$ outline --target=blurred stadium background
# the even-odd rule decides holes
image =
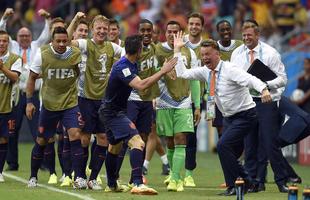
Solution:
[[[33,32],[33,38],[36,39],[43,27],[44,22],[36,14],[39,9],[44,8],[52,14],[52,17],[62,17],[68,24],[78,10],[86,13],[88,20],[91,20],[96,14],[102,14],[108,17],[117,19],[120,23],[123,38],[136,32],[138,23],[140,18],[146,18],[158,25],[164,30],[164,26],[168,20],[174,19],[180,22],[185,29],[187,21],[186,16],[191,12],[195,11],[203,13],[206,22],[204,27],[205,37],[218,38],[215,26],[219,20],[225,19],[231,22],[233,26],[233,38],[238,39],[242,38],[240,29],[242,21],[249,18],[254,18],[259,24],[261,28],[261,36],[262,40],[273,46],[281,53],[283,61],[286,67],[289,80],[285,93],[286,96],[290,96],[297,85],[297,79],[303,71],[303,61],[306,57],[310,58],[310,0],[1,0],[0,7],[0,15],[2,16],[4,10],[8,7],[14,8],[15,13],[13,18],[7,24],[8,31],[13,39],[15,38],[17,30],[22,26],[28,26]],[[293,145],[283,149],[285,155],[293,160],[302,164],[310,165],[310,138],[308,137],[299,146]],[[199,151],[205,151],[212,150],[217,139],[212,128],[208,128],[207,123],[204,120],[199,126],[198,138],[199,136]],[[21,141],[31,141],[31,136],[25,123],[19,136]],[[163,41],[163,30],[160,37]]]

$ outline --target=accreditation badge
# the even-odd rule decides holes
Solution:
[[[208,98],[206,111],[207,113],[207,120],[212,120],[214,119],[216,114],[215,109],[215,100],[214,96],[209,96]]]

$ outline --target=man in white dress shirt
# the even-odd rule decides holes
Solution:
[[[264,186],[267,162],[269,158],[274,175],[275,180],[280,192],[289,192],[285,182],[292,180],[301,182],[301,180],[282,155],[281,149],[276,142],[276,138],[278,135],[281,124],[278,106],[278,102],[281,98],[281,95],[287,82],[287,78],[284,65],[281,61],[281,56],[274,48],[263,42],[259,41],[259,28],[257,22],[253,20],[248,20],[244,22],[242,29],[242,35],[244,44],[235,49],[231,57],[231,61],[237,65],[241,69],[247,71],[252,62],[256,59],[258,59],[271,69],[277,76],[277,78],[266,82],[270,91],[272,99],[272,102],[268,104],[261,104],[261,95],[255,91],[249,90],[257,106],[256,107],[258,118],[258,127],[256,127],[256,133],[248,136],[245,142],[245,169],[248,171],[251,178],[255,178],[256,186],[251,192],[257,192],[265,190],[265,186]]]
[[[215,103],[223,114],[225,129],[217,145],[218,152],[227,186],[227,190],[222,195],[228,196],[235,195],[234,183],[237,178],[241,177],[245,179],[247,185],[249,185],[247,174],[239,163],[238,160],[241,154],[239,149],[243,147],[243,138],[256,126],[257,118],[255,108],[255,104],[249,92],[248,88],[252,88],[262,94],[262,102],[270,102],[271,98],[270,94],[264,82],[238,68],[234,65],[228,62],[222,61],[220,58],[219,47],[216,41],[210,39],[201,43],[201,58],[202,64],[208,66],[194,69],[188,69],[182,64],[180,54],[180,47],[184,44],[180,32],[175,39],[175,56],[178,57],[178,62],[176,68],[177,76],[187,79],[196,79],[208,82],[209,92],[210,93],[207,105],[207,114],[211,119],[215,117]],[[215,83],[211,81],[214,75]],[[213,92],[212,89],[212,85],[214,85]]]
[[[49,39],[49,20],[50,14],[43,9],[38,10],[39,15],[45,18],[45,26],[37,40],[32,40],[32,33],[27,27],[23,27],[18,30],[17,35],[17,41],[10,39],[9,46],[9,50],[13,53],[20,56],[23,62],[21,75],[20,75],[18,84],[17,84],[14,92],[16,92],[16,100],[15,104],[17,104],[13,109],[11,120],[14,121],[15,126],[9,137],[7,160],[8,166],[7,170],[11,170],[13,171],[18,170],[18,141],[19,133],[25,113],[26,103],[26,83],[29,72],[28,67],[33,59],[34,55],[38,48],[47,43]],[[35,140],[37,133],[39,113],[37,112],[34,116],[32,120],[28,120],[28,124],[33,138]],[[9,18],[14,15],[14,10],[11,8],[7,8],[4,13],[1,19],[0,24],[0,30],[6,30],[6,23]],[[39,95],[40,81],[37,81],[34,102],[38,108],[40,104]]]

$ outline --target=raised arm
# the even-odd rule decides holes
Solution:
[[[75,16],[72,20],[67,29],[68,34],[69,38],[69,40],[72,40],[71,43],[72,45],[77,46],[78,46],[78,42],[74,40],[73,41],[72,39],[74,31],[76,28],[76,27],[81,19],[86,18],[86,17],[85,13],[81,12],[77,12]]]
[[[183,40],[183,35],[182,31],[180,32],[178,32],[174,37],[174,57],[178,58],[177,59],[177,64],[175,68],[176,70],[177,77],[178,77],[191,80],[196,80],[207,81],[207,77],[209,73],[208,74],[208,69],[204,67],[202,67],[191,69],[187,69],[184,64],[183,61],[181,53],[181,48],[184,47],[185,44]]]
[[[6,32],[6,24],[9,17],[13,16],[14,12],[13,8],[7,8],[4,13],[0,21],[0,30],[5,30]]]
[[[40,35],[36,41],[33,42],[36,42],[38,47],[39,47],[47,43],[48,43],[50,36],[49,30],[50,28],[50,13],[43,9],[40,9],[38,12],[38,13],[40,16],[45,18],[45,24],[43,29]]]

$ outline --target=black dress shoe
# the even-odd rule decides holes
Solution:
[[[236,195],[236,192],[235,187],[231,186],[229,187],[222,193],[221,193],[217,195],[229,196]]]
[[[248,192],[251,193],[256,193],[261,191],[265,191],[265,184],[263,183],[255,183],[257,184],[253,184],[249,189]]]
[[[289,190],[287,185],[286,187],[285,183],[284,185],[277,185],[279,190],[279,192],[284,193],[288,193]]]
[[[301,184],[302,183],[302,179],[301,178],[297,176],[298,177],[290,177],[288,178],[288,182],[297,184],[297,183]]]
[[[258,186],[257,190],[258,188],[258,192],[263,191],[265,191],[266,190],[265,185],[264,183],[259,183]]]

